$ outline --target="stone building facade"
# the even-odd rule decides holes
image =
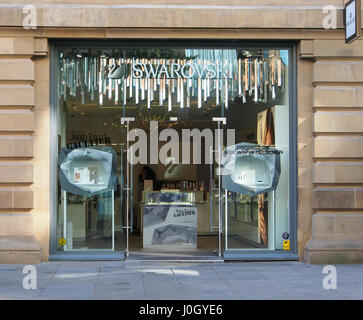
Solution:
[[[28,11],[23,8],[30,2],[20,0],[0,0],[0,263],[35,263],[48,260],[49,256],[51,198],[50,193],[50,47],[53,39],[188,39],[290,41],[297,44],[297,155],[298,189],[297,230],[299,259],[312,263],[362,263],[363,259],[363,52],[363,39],[348,45],[344,42],[343,14],[344,0],[262,0],[258,1],[176,0],[129,1],[122,0],[34,0],[30,3],[36,8],[36,28],[24,29],[23,24]],[[337,7],[337,29],[324,30],[323,21],[328,14],[323,8],[328,4]]]

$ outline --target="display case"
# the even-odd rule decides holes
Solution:
[[[180,192],[179,190],[167,190],[165,191],[144,192],[144,205],[181,205],[185,206],[188,205],[193,206],[195,202],[195,192],[188,192],[184,191]]]
[[[58,158],[58,174],[61,186],[64,191],[82,196],[89,197],[116,189],[117,185],[117,165],[116,160],[117,156],[115,152],[112,148],[105,146],[96,146],[92,147],[88,147],[71,150],[63,147]]]
[[[275,190],[278,184],[281,172],[280,157],[280,151],[273,147],[246,143],[240,143],[240,144],[227,147],[223,154],[224,159],[222,187],[227,190],[250,196],[254,196]]]
[[[175,190],[166,190],[155,192],[144,192],[143,219],[143,247],[159,247],[170,248],[171,246],[175,248],[196,248],[197,244],[197,207],[194,205],[195,201],[195,196],[194,192],[187,192]]]

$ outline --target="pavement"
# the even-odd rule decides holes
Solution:
[[[35,300],[42,299],[50,300],[61,299],[78,299],[87,300],[91,299],[144,300],[226,300],[236,299],[311,300],[334,300],[339,299],[350,300],[363,299],[363,265],[336,265],[337,284],[336,289],[323,289],[323,279],[328,275],[323,273],[323,265],[311,265],[300,262],[240,262],[194,263],[154,262],[128,261],[124,262],[117,261],[71,262],[67,261],[57,262],[53,261],[35,265],[37,289],[23,289],[23,279],[31,274],[23,273],[24,265],[0,264],[0,300],[27,299]]]

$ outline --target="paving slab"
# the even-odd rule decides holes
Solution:
[[[253,299],[285,300],[292,299],[334,300],[339,299],[363,299],[363,265],[337,265],[337,289],[327,290],[323,288],[323,279],[328,275],[323,273],[323,265],[310,265],[300,262],[243,262],[211,263],[146,262],[133,260],[125,262],[121,261],[66,261],[46,262],[36,265],[37,275],[37,289],[31,289],[27,290],[23,288],[23,278],[28,275],[22,272],[25,265],[15,264],[6,264],[0,265],[0,300],[31,299],[102,299],[131,300],[135,299],[170,300],[195,300],[208,299],[212,300]]]

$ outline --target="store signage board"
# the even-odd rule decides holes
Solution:
[[[344,25],[345,23],[345,42],[347,43],[351,43],[360,37],[361,33],[361,0],[352,0],[345,4]]]
[[[208,62],[207,64],[202,64],[194,62],[188,62],[183,65],[176,63],[159,63],[155,64],[149,63],[141,63],[137,62],[132,64],[133,76],[134,79],[146,78],[147,79],[162,79],[164,76],[168,79],[189,79],[193,78],[202,79],[232,79],[232,63],[229,67],[221,64]],[[118,77],[117,72],[117,68],[115,72],[110,74],[108,78],[113,78],[116,73],[116,80]]]

